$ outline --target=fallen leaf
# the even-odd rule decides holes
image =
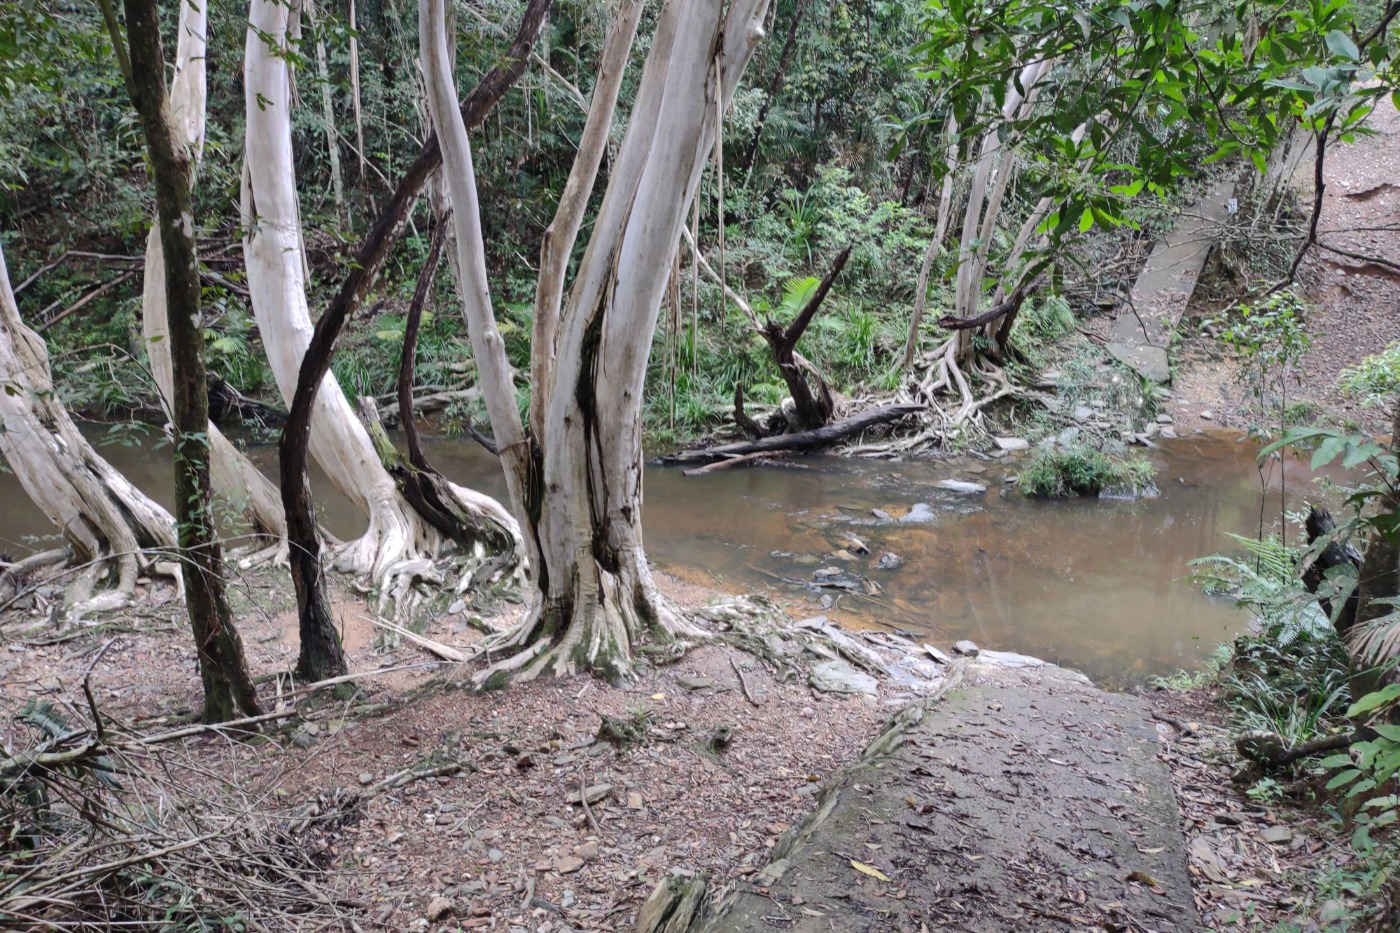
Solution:
[[[657,693],[650,696],[650,699],[655,700],[662,700],[667,696],[663,693]]]
[[[890,878],[878,869],[872,866],[857,861],[853,859],[849,862],[855,870],[884,882],[891,882]]]
[[[1127,876],[1127,881],[1137,882],[1148,885],[1149,887],[1156,888],[1160,887],[1158,881],[1148,874],[1139,870],[1135,870]]]

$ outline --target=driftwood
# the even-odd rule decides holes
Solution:
[[[1354,742],[1366,740],[1374,737],[1373,729],[1363,728],[1349,734],[1338,734],[1316,738],[1291,747],[1285,746],[1282,737],[1275,733],[1265,730],[1252,730],[1239,736],[1236,741],[1236,750],[1243,757],[1265,770],[1277,770],[1301,759],[1327,752],[1349,748]]]
[[[714,462],[748,455],[783,451],[809,451],[823,448],[860,433],[868,428],[893,421],[924,410],[925,406],[914,404],[894,404],[871,409],[816,429],[789,434],[772,436],[750,441],[733,443],[709,448],[679,451],[660,460],[664,463]]]
[[[795,351],[796,345],[813,319],[850,256],[851,247],[847,246],[838,255],[830,269],[815,292],[790,325],[785,327],[775,320],[768,320],[762,331],[794,402],[794,408],[789,427],[802,431],[821,428],[829,422],[834,412],[834,401],[825,379],[812,366],[797,358]],[[817,384],[815,394],[808,380],[808,372],[814,377]],[[736,418],[739,413],[736,400]]]

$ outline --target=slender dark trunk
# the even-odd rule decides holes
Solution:
[[[203,718],[215,722],[255,715],[260,711],[240,638],[234,627],[226,597],[221,548],[216,538],[212,513],[208,436],[208,403],[202,327],[200,323],[201,286],[195,241],[189,154],[176,144],[166,88],[157,0],[125,0],[130,65],[129,90],[142,125],[154,179],[159,230],[163,250],[171,353],[174,371],[173,416],[178,543],[183,566],[188,614],[194,634],[205,697]]]
[[[313,405],[316,393],[330,367],[332,355],[338,337],[376,279],[424,185],[443,160],[437,135],[431,136],[398,185],[359,250],[350,274],[316,325],[300,367],[297,387],[279,445],[279,464],[283,502],[287,517],[290,566],[297,595],[302,634],[302,652],[297,669],[301,676],[319,680],[343,672],[345,661],[330,617],[314,517],[314,504],[306,471]],[[530,0],[515,38],[502,61],[486,74],[461,104],[461,114],[468,128],[477,126],[524,71],[553,0]],[[411,411],[402,414],[411,419]]]
[[[409,463],[418,470],[430,470],[417,427],[413,403],[413,388],[415,381],[416,355],[423,308],[440,262],[448,228],[447,216],[438,219],[430,236],[430,244],[428,256],[422,269],[406,316],[400,369],[397,386],[400,420],[407,446]]]
[[[788,60],[796,42],[797,34],[805,8],[806,0],[797,0],[793,15],[785,41],[780,53],[776,68],[768,87],[757,118],[753,135],[738,168],[747,172],[753,167],[762,135],[770,109],[781,89],[786,73]]]

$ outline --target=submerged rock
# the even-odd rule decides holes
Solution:
[[[979,495],[986,492],[987,488],[984,484],[967,481],[950,479],[941,481],[935,484],[937,488],[958,493],[972,495]]]
[[[905,563],[905,559],[893,552],[883,552],[878,559],[878,568],[886,570],[893,570],[898,568]]]
[[[912,524],[917,523],[927,523],[933,521],[934,514],[929,504],[920,502],[913,505],[910,509],[908,513],[901,517],[900,522]]]

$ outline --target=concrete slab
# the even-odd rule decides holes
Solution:
[[[708,919],[663,929],[731,933],[779,928],[800,933],[957,930],[966,933],[1034,933],[1086,929],[1197,933],[1203,928],[1192,894],[1178,808],[1148,709],[1141,699],[1102,692],[1076,673],[1050,665],[1008,667],[979,660],[957,660],[941,697],[916,702],[899,713],[860,761],[839,770],[818,796],[817,811],[778,840],[770,864],[726,899]]]
[[[1168,350],[1173,334],[1193,294],[1209,253],[1215,232],[1229,217],[1228,203],[1234,196],[1234,182],[1223,181],[1216,184],[1200,202],[1186,212],[1167,236],[1155,246],[1133,288],[1128,306],[1120,309],[1109,334],[1108,352],[1146,378],[1159,383],[1170,382]]]

